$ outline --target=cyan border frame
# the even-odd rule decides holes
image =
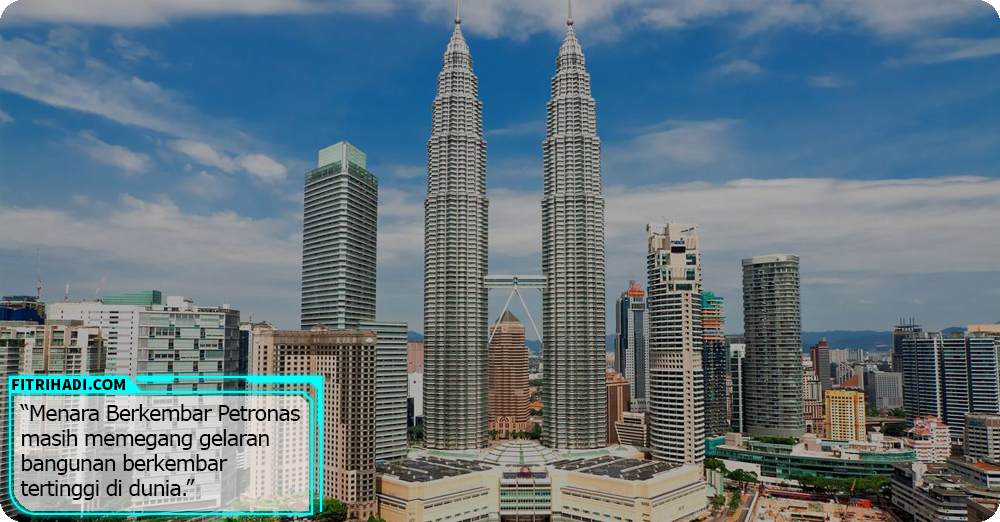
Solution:
[[[56,375],[25,375],[8,375],[8,444],[9,458],[8,483],[11,501],[15,508],[23,513],[35,516],[126,516],[134,517],[155,516],[201,517],[206,516],[315,516],[315,480],[317,461],[320,469],[320,503],[319,512],[323,511],[323,424],[322,420],[323,404],[323,377],[318,375],[244,376],[166,375],[137,375],[133,383],[124,390],[79,391],[73,390],[44,391],[38,390],[13,390],[12,382],[16,379],[130,379],[126,376],[82,374]],[[13,395],[127,395],[131,394],[148,395],[238,395],[239,394],[303,395],[310,405],[312,425],[310,429],[310,480],[308,512],[272,512],[260,511],[243,513],[202,511],[196,512],[35,512],[24,509],[15,499],[13,478],[14,464],[13,439]],[[268,384],[308,384],[315,388],[318,400],[314,403],[306,391],[282,390],[225,390],[217,391],[136,390],[138,383],[171,383],[180,379],[198,379],[221,380],[244,379],[247,383]],[[319,452],[320,458],[316,458],[315,432],[319,429]]]

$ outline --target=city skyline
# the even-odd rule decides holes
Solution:
[[[747,29],[756,13],[739,13],[726,20],[703,13],[668,32],[654,24],[650,5],[636,7],[637,18],[598,2],[574,6],[600,105],[608,208],[608,250],[608,300],[642,267],[642,226],[661,220],[699,222],[704,240],[705,280],[738,310],[738,259],[782,250],[803,255],[803,329],[888,329],[899,316],[916,316],[931,330],[999,319],[1000,274],[992,263],[1000,249],[983,228],[998,212],[995,138],[984,125],[997,115],[974,101],[991,96],[997,56],[988,49],[970,54],[948,47],[988,42],[988,4],[961,3],[939,23],[916,17],[887,22],[884,15],[818,13],[845,26],[812,28],[789,20],[774,36]],[[217,85],[193,77],[242,47],[213,38],[182,12],[166,14],[169,26],[117,19],[96,23],[56,10],[41,18],[12,9],[4,15],[2,150],[4,172],[26,172],[25,177],[5,175],[2,202],[4,275],[1,294],[33,294],[35,247],[42,247],[43,301],[60,302],[68,279],[71,300],[151,287],[203,301],[225,296],[233,307],[287,329],[297,325],[302,179],[317,149],[344,139],[377,157],[385,217],[380,223],[379,310],[420,332],[419,270],[421,199],[420,155],[426,138],[426,108],[443,30],[442,6],[409,10],[328,15],[357,21],[357,30],[406,29],[381,44],[415,58],[389,74],[385,59],[343,55],[344,47],[317,38],[315,22],[302,16],[244,17],[224,12],[212,16],[232,38],[256,29],[281,42],[282,59],[334,58],[342,67],[370,60],[370,82],[412,75],[412,94],[391,94],[385,87],[363,92],[298,76],[265,93],[252,86],[252,76],[221,66],[240,87],[239,106],[222,99]],[[490,143],[491,273],[534,273],[539,263],[540,125],[551,61],[566,7],[558,1],[537,11],[491,17],[487,7],[470,4],[463,15],[484,79],[485,133]],[[851,118],[834,113],[865,99],[866,125],[894,131],[857,155],[871,162],[837,162],[815,150],[827,137],[820,127],[843,128]],[[915,92],[883,109],[870,107],[904,84],[925,82],[929,93],[952,84],[942,72],[983,81],[964,88],[971,101],[939,96],[935,104],[916,104]],[[848,51],[813,62],[770,46],[783,39],[801,42],[810,52],[839,41],[863,42],[876,58],[865,59]],[[947,249],[961,245],[965,254],[943,268],[914,256],[917,233],[935,236]],[[903,110],[916,112],[936,130],[916,131],[883,123]],[[171,34],[181,28],[209,47],[206,58],[193,56]],[[308,91],[322,96],[322,111],[288,98]],[[830,255],[855,243],[867,245],[865,259]],[[104,90],[123,93],[116,105],[82,95]],[[915,145],[933,145],[939,153],[914,164]],[[265,71],[285,73],[276,55],[262,55]],[[769,88],[786,94],[788,108],[767,103]],[[637,88],[631,99],[613,83],[624,75]],[[389,102],[400,123],[387,126],[387,113],[370,104]],[[766,122],[773,130],[762,143],[748,136]],[[509,59],[528,69],[515,79],[506,74]],[[821,224],[840,216],[848,237]],[[755,162],[764,151],[787,153],[770,162]],[[741,54],[739,42],[756,43],[761,49]],[[37,66],[46,60],[55,64],[54,78]],[[746,215],[765,220],[753,234]],[[922,28],[932,36],[918,38],[903,29]],[[726,326],[732,333],[742,329],[737,317]],[[86,69],[85,59],[97,60],[104,68]],[[833,147],[861,146],[845,137]],[[310,115],[299,130],[288,121]],[[538,296],[527,296],[532,310],[540,309]],[[818,78],[826,67],[843,76]],[[240,132],[228,132],[234,122],[248,123]],[[70,43],[87,43],[86,50],[70,50]],[[500,315],[494,298],[489,317]],[[255,43],[234,39],[253,52]],[[811,106],[801,118],[790,113]],[[333,126],[330,120],[359,122]]]

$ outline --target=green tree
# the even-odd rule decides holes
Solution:
[[[729,508],[733,511],[738,511],[741,505],[742,499],[739,491],[733,491],[729,504]]]
[[[347,505],[339,500],[331,498],[323,498],[323,510],[314,515],[313,519],[317,522],[343,522],[347,520]],[[318,504],[313,510],[318,509]]]
[[[541,425],[536,423],[528,434],[529,438],[537,440],[541,439],[542,434],[542,430]]]
[[[724,463],[718,459],[710,458],[705,460],[704,465],[705,469],[713,470],[722,472],[724,474],[728,473]]]
[[[741,469],[729,471],[727,477],[728,479],[738,483],[741,489],[745,486],[743,485],[757,482],[757,476],[755,472],[748,472]]]
[[[725,496],[721,494],[717,494],[710,498],[710,504],[711,510],[713,514],[717,513],[726,503]]]
[[[377,516],[372,515],[368,518],[367,522],[386,522],[384,519],[376,517]]]

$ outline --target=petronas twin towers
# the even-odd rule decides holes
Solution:
[[[433,106],[431,136],[428,143],[428,190],[425,208],[424,311],[425,362],[424,407],[427,446],[435,449],[462,450],[482,448],[488,443],[487,379],[488,299],[485,281],[488,271],[488,201],[486,197],[486,144],[483,137],[482,108],[468,46],[461,32],[460,18],[456,16],[454,32],[446,49]],[[570,449],[606,446],[604,201],[601,194],[600,141],[596,132],[596,110],[582,50],[576,38],[571,17],[558,55],[547,110],[547,131],[543,146],[544,195],[542,201],[542,268],[546,281],[543,297],[544,338],[543,343],[543,442],[550,447]]]

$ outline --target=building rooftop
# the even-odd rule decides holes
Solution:
[[[557,461],[561,458],[558,453],[533,441],[519,439],[504,442],[491,448],[481,457],[483,461],[493,464],[504,465],[541,465]]]
[[[450,459],[429,456],[415,459],[408,459],[395,461],[377,466],[377,472],[398,477],[403,481],[417,483],[428,482],[444,478],[465,475],[476,472],[488,471],[494,466],[476,461]]]
[[[597,457],[597,458],[574,460],[561,460],[552,464],[553,468],[569,471],[575,471],[591,475],[602,476],[631,481],[642,481],[650,479],[682,466],[674,463],[607,456]]]

